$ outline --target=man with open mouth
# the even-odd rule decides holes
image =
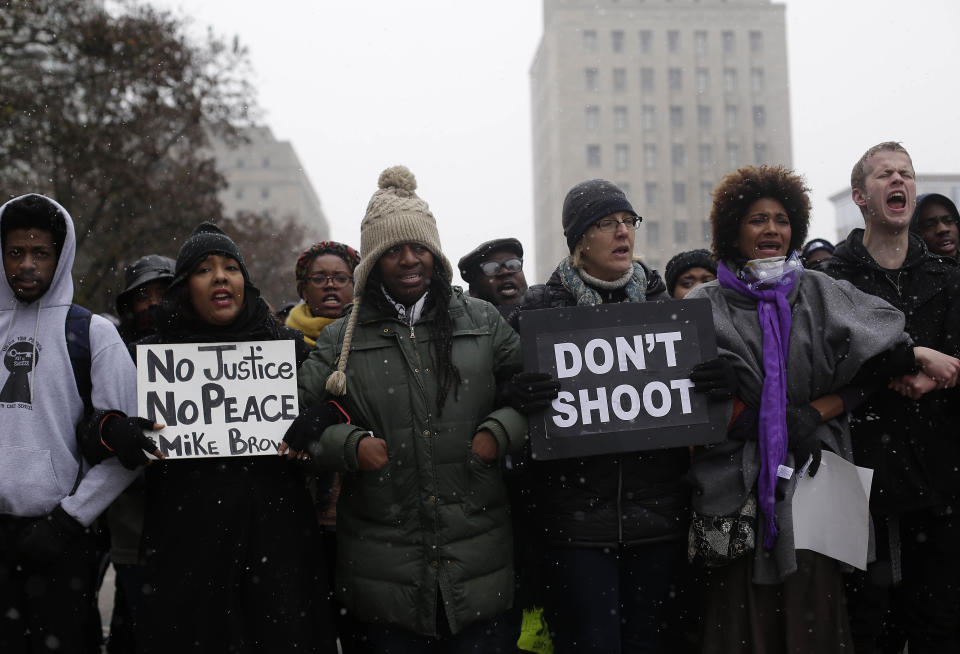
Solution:
[[[960,222],[960,214],[955,204],[950,198],[938,193],[931,193],[918,196],[916,209],[911,220],[910,230],[919,235],[924,241],[930,252],[936,255],[957,259],[958,255],[958,222]]]
[[[484,242],[460,259],[458,266],[461,277],[469,284],[469,295],[485,300],[498,307],[512,307],[519,303],[527,289],[527,284],[523,270],[523,249],[520,241],[514,238],[501,238]]]
[[[910,653],[958,651],[957,635],[960,622],[960,561],[953,551],[960,537],[960,524],[953,515],[960,495],[960,442],[956,430],[960,407],[949,379],[917,364],[918,376],[933,390],[918,400],[905,399],[885,386],[877,389],[850,417],[855,463],[875,470],[869,505],[875,525],[877,559],[865,573],[854,572],[847,581],[847,596],[855,652],[868,652],[895,646],[899,652],[903,643],[881,643],[881,633],[891,633],[891,619],[905,634]],[[885,300],[905,314],[907,331],[917,345],[955,356],[960,353],[960,268],[952,261],[930,255],[922,238],[909,230],[917,199],[915,175],[910,155],[898,142],[884,142],[869,149],[855,165],[851,177],[852,197],[862,213],[866,227],[854,230],[819,269]]]

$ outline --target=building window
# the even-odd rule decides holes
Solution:
[[[269,198],[270,194],[270,188],[268,187],[262,187],[261,190],[261,199],[265,199]]]
[[[611,43],[613,52],[617,53],[621,53],[623,51],[624,37],[624,32],[620,30],[614,30],[611,34]]]
[[[589,68],[584,70],[585,78],[585,86],[587,92],[597,92],[599,89],[599,76],[597,68]]]
[[[601,150],[599,145],[588,145],[586,150],[587,168],[601,168]]]
[[[653,92],[654,88],[654,68],[642,68],[640,72],[641,76],[641,90],[644,92]]]
[[[764,90],[765,82],[764,70],[761,68],[751,68],[751,86],[752,92],[756,94],[760,93]]]
[[[641,30],[639,34],[640,53],[645,54],[649,54],[652,49],[652,44],[653,36],[651,31],[647,30]]]
[[[763,51],[763,34],[759,31],[749,31],[749,48],[752,53],[759,53]]]
[[[712,226],[709,220],[701,222],[701,238],[702,242],[706,243],[710,243],[712,240]],[[704,206],[710,206],[711,202],[709,196],[709,190],[708,193],[708,200]]]
[[[670,30],[667,32],[668,50],[671,53],[678,53],[680,50],[680,32],[677,30]]]
[[[753,106],[753,121],[754,127],[759,128],[764,128],[766,125],[766,114],[765,107],[761,105]]]
[[[649,182],[645,184],[645,204],[649,207],[656,207],[659,203],[659,189],[657,183],[653,182]]]
[[[585,30],[582,32],[583,42],[583,50],[586,52],[595,52],[597,48],[597,33],[593,30]]]
[[[243,187],[239,186],[235,188],[235,198],[239,200],[244,198],[244,191]]]
[[[621,190],[628,199],[628,201],[631,194],[631,186],[629,182],[622,181],[615,183]]]
[[[712,205],[712,185],[709,183],[700,183],[700,202],[703,207],[708,208]],[[704,236],[704,240],[708,240],[710,236],[709,222],[706,222],[707,227],[706,236]]]
[[[626,70],[623,68],[613,68],[613,88],[614,92],[624,92],[626,89]]]
[[[695,51],[698,56],[706,56],[708,53],[708,48],[707,31],[694,31]]]
[[[709,69],[705,68],[697,68],[695,73],[696,87],[696,92],[699,94],[704,94],[709,92]]]
[[[668,71],[668,85],[671,90],[678,91],[682,90],[682,69],[678,68],[670,68]]]
[[[733,31],[723,31],[721,36],[722,38],[722,46],[724,54],[733,54],[735,51],[735,36]]]
[[[714,162],[713,157],[712,144],[699,144],[699,163],[702,168],[708,168],[712,166]]]
[[[658,222],[645,222],[646,228],[646,236],[647,244],[652,246],[659,245],[660,241],[660,226]]]
[[[697,113],[698,127],[701,129],[708,129],[711,127],[712,119],[712,108],[707,105],[699,105],[697,108]]]
[[[615,168],[619,171],[627,170],[629,167],[629,146],[625,144],[615,144]]]
[[[628,131],[628,111],[626,106],[616,106],[614,109],[614,130],[618,132],[624,132]]]
[[[669,110],[670,112],[670,127],[676,129],[683,129],[683,110],[682,106],[671,106]]]
[[[737,91],[737,70],[734,68],[724,68],[724,91],[729,93]]]
[[[643,149],[644,167],[648,169],[655,169],[657,166],[657,148],[656,144],[644,144]]]
[[[674,235],[674,242],[677,244],[684,244],[687,242],[688,234],[688,224],[685,222],[680,222],[678,221],[673,223]]]
[[[736,105],[727,105],[725,108],[725,126],[727,130],[733,130],[737,128],[738,124],[738,109]]]
[[[686,203],[686,194],[685,183],[681,182],[673,182],[672,189],[673,203],[678,205]]]
[[[642,105],[641,124],[643,130],[652,130],[656,129],[656,107],[653,105]]]
[[[238,158],[236,161],[236,167],[239,168],[244,168],[245,164],[244,160],[242,158]]]
[[[674,167],[683,167],[686,165],[685,158],[685,146],[682,144],[672,144],[671,149],[671,162]]]
[[[754,148],[754,161],[756,165],[764,164],[767,160],[767,147],[765,143],[755,143]]]
[[[271,167],[270,166],[270,160],[269,156],[264,156],[262,159],[262,167],[267,168]]]
[[[598,106],[594,105],[589,105],[585,107],[585,127],[587,131],[594,132],[599,129],[600,121],[600,110]]]
[[[740,148],[738,144],[734,143],[728,143],[726,146],[726,161],[728,169],[735,169],[739,167],[740,163]]]

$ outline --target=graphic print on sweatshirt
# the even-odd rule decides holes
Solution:
[[[36,366],[41,348],[35,345],[32,338],[23,336],[10,340],[1,351],[4,368],[9,371],[9,375],[0,391],[0,406],[5,406],[9,408],[32,408],[30,382],[31,384],[31,373]]]

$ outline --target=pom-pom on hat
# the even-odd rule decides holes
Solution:
[[[378,188],[369,201],[365,215],[361,223],[361,259],[354,272],[354,305],[349,317],[336,370],[329,377],[326,384],[327,390],[340,397],[346,393],[346,366],[355,325],[370,273],[383,254],[393,247],[406,243],[414,243],[424,246],[433,254],[435,267],[444,275],[448,282],[452,281],[452,267],[442,251],[436,221],[427,204],[415,192],[417,185],[416,178],[406,166],[393,166],[383,171],[378,178]]]

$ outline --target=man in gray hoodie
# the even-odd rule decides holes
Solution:
[[[0,283],[0,547],[0,652],[11,654],[47,651],[82,652],[96,586],[96,538],[89,526],[136,476],[114,456],[92,466],[80,455],[75,428],[92,409],[113,409],[99,425],[102,441],[112,449],[136,434],[136,405],[136,370],[115,328],[104,318],[79,310],[89,322],[89,361],[82,365],[90,383],[78,382],[67,341],[70,331],[66,327],[73,297],[72,269],[76,245],[72,219],[63,207],[44,196],[33,194],[17,197],[0,207],[0,234],[6,283]]]

